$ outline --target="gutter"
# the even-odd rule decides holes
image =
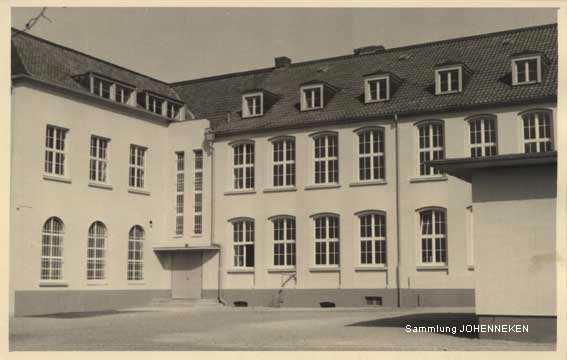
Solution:
[[[399,160],[399,120],[398,115],[396,112],[394,115],[395,133],[395,156],[396,178],[396,185],[395,189],[396,195],[396,247],[397,251],[396,274],[396,289],[397,307],[400,308],[401,306],[400,273],[401,251],[400,246],[401,243],[400,238],[401,229],[400,218],[400,186],[399,175],[400,171]]]

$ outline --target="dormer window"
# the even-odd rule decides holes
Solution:
[[[177,119],[179,118],[179,114],[181,109],[181,106],[180,105],[169,102],[167,102],[167,107],[166,105],[167,112],[166,110],[166,115],[168,118]]]
[[[256,93],[247,94],[242,96],[242,116],[243,118],[259,116],[263,115],[264,111],[263,100],[263,92],[258,92]]]
[[[301,110],[303,111],[320,109],[323,108],[323,85],[312,85],[306,86],[301,87]]]
[[[513,85],[518,85],[533,84],[541,82],[542,75],[541,56],[537,55],[532,56],[517,58],[512,60],[512,81]]]
[[[369,103],[376,102],[385,101],[389,100],[390,96],[390,80],[388,75],[381,76],[369,78],[365,80],[365,103]]]
[[[118,102],[123,104],[134,105],[132,95],[135,91],[135,87],[122,83],[118,81],[103,77],[93,73],[88,73],[87,75],[90,82],[90,92],[96,95],[106,99]]]
[[[104,98],[109,99],[111,98],[111,89],[112,83],[95,77],[94,79],[93,77],[93,93]]]
[[[133,89],[118,85],[116,85],[116,90],[115,95],[116,101],[124,104],[128,104],[130,101],[133,91]]]
[[[457,66],[443,67],[435,69],[435,94],[438,95],[446,94],[457,93],[462,91],[463,84],[462,75],[462,67],[458,65]]]
[[[157,114],[162,115],[162,107],[164,100],[164,99],[151,95],[148,94],[147,97],[146,109],[152,112]]]

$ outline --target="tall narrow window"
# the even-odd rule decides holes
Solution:
[[[475,158],[476,157],[492,156],[497,154],[497,142],[496,121],[494,117],[483,116],[469,120],[470,136],[470,149],[471,157]]]
[[[387,256],[386,249],[386,219],[384,215],[379,213],[371,213],[369,214],[359,215],[360,225],[360,265],[385,265]]]
[[[292,139],[282,139],[273,141],[273,186],[276,187],[295,186],[295,172],[296,168],[295,161],[295,141]]]
[[[254,144],[249,143],[246,143],[233,146],[234,157],[233,162],[234,189],[238,190],[241,189],[254,189],[255,183],[254,160]]]
[[[336,216],[322,216],[314,219],[315,225],[315,265],[320,266],[339,266],[340,250],[339,218]]]
[[[278,218],[273,220],[274,259],[274,266],[283,266],[292,267],[296,265],[296,228],[295,219],[291,217],[285,217],[283,218]]]
[[[44,223],[42,237],[41,271],[41,280],[63,280],[63,249],[64,227],[63,222],[59,219],[55,217],[51,217]]]
[[[203,164],[203,150],[194,150],[195,167],[194,200],[195,200],[194,211],[194,235],[201,235],[203,230]]]
[[[237,268],[254,268],[254,222],[250,220],[239,220],[234,222],[233,223],[233,266]]]
[[[551,112],[547,111],[534,111],[532,112],[524,113],[522,116],[523,121],[524,145],[524,149],[525,153],[544,152],[553,151],[552,132],[552,127]]]
[[[371,129],[358,132],[359,152],[359,157],[358,161],[359,167],[359,181],[385,180],[385,166],[384,133],[383,129]]]
[[[338,183],[339,170],[338,167],[338,137],[335,135],[321,135],[314,138],[314,176],[315,184],[321,184]]]
[[[437,123],[429,123],[423,124],[418,126],[419,134],[419,172],[420,176],[427,176],[436,175],[440,173],[438,169],[428,166],[427,163],[432,160],[444,159],[444,147],[443,124],[435,122]]]
[[[446,222],[445,210],[429,209],[427,210],[423,210],[419,213],[420,217],[421,239],[421,262],[425,264],[436,264],[445,265],[447,262],[447,245]]]
[[[143,265],[144,259],[143,254],[144,250],[144,241],[145,233],[142,227],[138,225],[131,227],[129,232],[128,247],[128,262],[127,279],[131,281],[140,281],[144,279],[143,272]]]
[[[91,136],[90,151],[90,163],[89,180],[102,183],[108,183],[108,148],[109,140],[107,139],[96,136]]]
[[[64,176],[68,173],[65,165],[66,159],[66,148],[65,146],[67,130],[62,128],[49,125],[47,125],[46,132],[46,137],[45,162],[44,169],[45,173],[55,175]]]
[[[185,156],[184,152],[176,152],[176,183],[175,206],[176,210],[175,221],[175,235],[182,235],[184,232],[184,208],[185,170]]]
[[[145,156],[146,148],[140,146],[134,145],[130,145],[130,154],[129,177],[129,186],[136,188],[144,188],[145,168]]]
[[[107,231],[105,225],[100,222],[95,222],[90,226],[88,233],[87,265],[87,280],[104,280],[106,275],[105,272],[106,266],[106,249]]]

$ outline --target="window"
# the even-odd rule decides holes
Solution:
[[[181,106],[168,101],[166,104],[166,115],[168,118],[175,119],[179,119],[179,117]]]
[[[203,150],[194,150],[195,168],[195,172],[194,195],[195,199],[194,214],[194,234],[198,235],[202,234],[203,204],[202,205],[203,197]]]
[[[320,135],[314,138],[314,175],[315,184],[319,184],[338,183],[338,139],[337,135],[328,134],[326,135]]]
[[[243,117],[250,117],[259,116],[263,115],[263,93],[253,93],[255,94],[244,95],[242,98],[243,102],[242,107],[242,111]]]
[[[113,84],[111,82],[100,79],[101,78],[94,77],[93,80],[93,93],[97,95],[107,99],[111,99],[111,88]]]
[[[105,259],[106,255],[106,247],[107,231],[105,225],[102,223],[97,221],[90,226],[88,233],[87,267],[87,280],[105,280],[105,267],[106,263]]]
[[[144,241],[145,233],[142,227],[138,225],[131,227],[129,232],[128,247],[128,262],[127,279],[130,281],[140,281],[144,279],[143,272],[143,258]]]
[[[532,84],[541,82],[541,56],[533,56],[529,57],[520,58],[512,60],[512,81],[513,85],[517,85]]]
[[[384,133],[383,129],[369,129],[358,132],[358,149],[359,180],[362,181],[385,180],[385,154]]]
[[[436,80],[436,95],[454,93],[462,91],[462,70],[460,66],[459,67],[455,67],[440,69],[435,70]]]
[[[233,249],[234,253],[233,262],[233,266],[237,268],[254,268],[254,221],[250,220],[239,220],[234,222],[233,223]]]
[[[443,124],[438,122],[434,123],[426,123],[418,126],[419,136],[419,172],[420,176],[431,176],[440,174],[438,169],[428,166],[427,163],[432,160],[444,159],[444,147]]]
[[[492,156],[497,154],[496,119],[491,116],[482,116],[469,120],[470,136],[470,151],[471,157],[475,158],[477,157]]]
[[[44,169],[45,173],[54,175],[65,176],[67,171],[65,164],[66,158],[66,150],[65,145],[67,130],[59,127],[48,125],[46,129],[46,139],[45,162]]]
[[[329,265],[338,267],[339,263],[340,248],[339,241],[340,237],[339,232],[339,217],[330,215],[331,216],[321,216],[314,219],[315,223],[315,265],[320,266],[324,266]]]
[[[274,266],[285,266],[292,267],[296,265],[296,223],[294,218],[290,217],[285,217],[272,220],[273,226],[274,254]]]
[[[446,220],[445,211],[440,209],[429,209],[420,211],[421,245],[421,262],[424,264],[440,264],[445,265],[447,262],[447,247],[446,224]]]
[[[250,143],[244,143],[246,144],[233,145],[233,151],[234,155],[233,162],[234,189],[238,190],[243,189],[254,189],[255,184],[254,161],[254,144]]]
[[[301,88],[301,111],[319,109],[323,108],[323,85],[317,85],[313,86],[306,86]]]
[[[90,163],[89,180],[102,183],[108,183],[108,146],[109,140],[107,139],[96,136],[91,136],[90,151]]]
[[[44,223],[42,235],[41,271],[40,280],[63,280],[63,275],[62,269],[63,267],[63,249],[64,227],[63,222],[59,219],[55,217],[51,217]]]
[[[130,154],[129,177],[129,186],[135,188],[144,188],[145,166],[145,156],[146,148],[140,146],[134,145],[130,145]]]
[[[553,151],[552,134],[552,126],[551,111],[533,111],[522,114],[524,134],[524,153],[543,152]]]
[[[175,193],[176,199],[175,204],[176,208],[175,223],[175,235],[182,235],[184,232],[184,195],[185,161],[185,157],[184,152],[177,152],[176,154],[176,195]]]
[[[160,115],[163,115],[162,108],[164,101],[163,99],[147,94],[147,110]]]
[[[365,102],[367,103],[383,101],[389,100],[390,86],[389,76],[382,76],[378,77],[370,78],[365,80]]]
[[[295,172],[296,168],[295,159],[295,141],[292,139],[280,139],[272,142],[273,146],[273,187],[287,187],[295,186]]]
[[[120,103],[126,104],[130,103],[130,100],[133,93],[133,90],[124,86],[116,85],[115,88],[115,100]]]
[[[385,215],[378,213],[368,213],[359,216],[360,224],[360,265],[385,265],[387,256],[386,249],[386,220]]]

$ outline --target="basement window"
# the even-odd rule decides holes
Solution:
[[[248,307],[248,303],[245,301],[236,301],[233,303],[235,307]]]
[[[384,305],[383,304],[382,297],[380,296],[367,296],[365,297],[367,305],[380,306]]]
[[[323,308],[334,308],[336,307],[335,303],[326,301],[324,302],[320,302],[320,307]]]

